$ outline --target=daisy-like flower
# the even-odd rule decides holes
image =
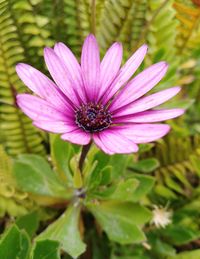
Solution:
[[[162,227],[163,228],[164,228],[172,222],[172,212],[167,210],[167,207],[159,207],[155,205],[154,206],[154,210],[152,211],[153,213],[152,224],[156,224],[154,225],[158,228]]]
[[[167,125],[155,123],[179,116],[185,112],[181,109],[169,109],[153,110],[153,108],[165,102],[174,96],[180,91],[180,87],[174,87],[148,96],[142,97],[156,85],[166,73],[168,65],[164,62],[160,62],[149,67],[132,79],[131,78],[144,59],[147,49],[146,45],[141,46],[128,60],[120,69],[122,58],[122,45],[119,43],[115,43],[110,47],[101,62],[97,41],[94,36],[90,34],[85,40],[82,50],[81,61],[80,65],[68,47],[61,43],[57,43],[53,49],[48,47],[44,49],[44,58],[48,69],[54,82],[39,71],[27,64],[20,63],[16,66],[16,70],[21,80],[37,95],[25,94],[21,94],[17,95],[17,103],[24,113],[32,119],[35,126],[39,128],[47,131],[61,134],[63,140],[82,145],[88,145],[92,139],[98,147],[108,154],[138,152],[138,143],[145,143],[154,141],[166,135],[171,127]]]

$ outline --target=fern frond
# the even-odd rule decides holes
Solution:
[[[183,138],[170,135],[157,143],[153,149],[149,152],[147,156],[154,157],[158,159],[160,163],[160,167],[156,170],[155,174],[157,179],[157,185],[155,189],[162,196],[161,192],[162,188],[166,188],[171,195],[175,198],[177,193],[183,196],[188,196],[192,195],[194,190],[196,186],[199,182],[200,170],[195,162],[199,160],[200,150],[200,136],[198,135],[185,137]]]
[[[50,32],[47,27],[49,20],[48,16],[39,15],[38,10],[41,4],[40,1],[33,1],[19,0],[21,1],[15,0],[8,0],[7,3],[7,14],[9,14],[13,21],[15,27],[16,33],[24,50],[24,55],[27,61],[32,65],[36,65],[38,69],[44,69],[44,62],[42,61],[43,51],[44,46],[52,46],[53,42],[50,36],[51,36]]]
[[[176,16],[179,21],[180,21],[180,26],[178,26],[178,31],[177,42],[178,54],[184,56],[188,55],[190,53],[189,50],[193,49],[193,50],[198,48],[200,43],[200,31],[199,27],[200,23],[200,10],[197,5],[192,7],[189,5],[184,4],[177,2],[173,5],[176,11]]]
[[[76,1],[70,0],[64,0],[65,5],[64,8],[65,14],[66,34],[66,42],[68,45],[74,52],[75,53],[80,54],[81,48],[81,46],[85,37],[89,34],[90,30],[91,23],[90,6],[90,1],[86,0],[74,0]]]
[[[105,3],[100,19],[100,24],[99,28],[97,32],[97,37],[100,44],[101,48],[105,49],[109,47],[109,46],[113,41],[117,41],[123,38],[124,39],[125,38],[124,34],[127,35],[126,27],[129,26],[129,25],[134,7],[134,1],[128,1],[130,0],[125,1],[117,0],[106,0]],[[127,37],[126,41],[130,40]]]
[[[149,54],[151,58],[151,62],[156,62],[159,60],[165,60],[171,63],[174,61],[174,56],[176,52],[176,29],[178,22],[175,16],[176,13],[173,7],[174,0],[166,1],[157,1],[149,0],[149,11],[148,16],[150,16],[149,21],[149,26],[147,34],[147,39],[149,46]]]
[[[16,105],[15,100],[15,96],[17,92],[22,92],[23,88],[22,84],[15,72],[15,67],[16,63],[20,62],[25,59],[23,45],[17,31],[17,27],[10,11],[10,1],[1,1],[0,6],[0,77],[0,120],[1,118],[0,130],[4,140],[9,154],[14,155],[21,153],[37,153],[44,154],[45,150],[43,145],[41,144],[42,138],[39,133],[32,125],[30,120],[24,115],[20,112]]]
[[[50,0],[46,0],[41,6],[40,3],[37,7],[38,14],[48,19],[47,26],[48,30],[53,41],[61,41],[65,43],[72,49],[75,54],[79,55],[80,53],[82,43],[85,36],[89,33],[90,29],[90,1],[86,0],[60,0],[56,1]]]
[[[148,8],[148,1],[146,0],[135,0],[134,2],[133,0],[127,15],[127,17],[121,29],[121,32],[118,39],[124,44],[125,48],[129,50],[129,51],[133,51],[134,50],[142,44],[144,42],[140,42],[140,39],[141,33],[144,29],[146,24],[146,15]]]

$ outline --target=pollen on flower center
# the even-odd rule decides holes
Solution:
[[[76,110],[75,115],[76,123],[79,127],[83,129],[87,132],[99,132],[109,127],[112,122],[112,119],[111,114],[103,105],[91,103],[87,103],[89,104],[83,104]]]

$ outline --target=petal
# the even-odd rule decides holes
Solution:
[[[69,132],[77,128],[77,126],[76,125],[72,125],[72,123],[68,123],[64,121],[35,121],[34,120],[33,125],[41,129],[49,132],[58,133],[64,133]]]
[[[20,108],[21,108],[23,112],[33,120],[52,120],[50,121],[57,120],[63,120],[67,121],[72,120],[72,114],[68,114],[67,112],[63,113],[63,112],[58,110],[49,103],[46,101],[38,97],[28,94],[20,94],[18,95],[17,96],[17,103]]]
[[[110,154],[119,153],[123,154],[127,153],[131,153],[139,151],[138,150],[138,146],[130,140],[123,134],[122,135],[119,131],[115,131],[115,129],[109,129],[93,135],[93,138],[96,145],[106,153]]]
[[[147,50],[147,45],[143,45],[132,55],[121,69],[118,75],[108,89],[102,99],[103,103],[106,104],[114,95],[131,77],[135,72],[142,62],[146,54]]]
[[[122,59],[123,50],[122,48],[122,44],[117,42],[116,42],[109,48],[104,57],[101,63],[100,68],[100,84],[101,86],[99,90],[98,99],[100,99],[103,93],[104,94],[105,93],[107,89],[114,79],[119,71]]]
[[[134,101],[142,96],[152,89],[163,77],[166,73],[168,66],[165,62],[160,62],[158,63],[153,65],[146,69],[135,77],[135,78],[128,83],[116,97],[110,106],[110,110],[112,111],[128,104]]]
[[[78,128],[73,131],[63,134],[61,137],[63,140],[66,140],[72,143],[80,145],[85,145],[89,144],[89,143],[91,140],[91,134],[83,131],[83,130]]]
[[[100,70],[100,58],[98,45],[96,39],[91,33],[85,40],[84,44],[83,45],[81,59],[81,63],[82,75],[86,92],[88,97],[90,101],[95,101],[96,97],[97,97],[99,84]]]
[[[133,142],[137,144],[142,143],[146,143],[151,142],[163,137],[165,135],[169,132],[170,128],[170,126],[169,125],[161,124],[145,124],[139,125],[141,124],[136,124],[136,125],[116,126],[115,128],[116,132],[118,131],[119,133],[124,135],[129,139],[133,141]]]
[[[76,88],[79,95],[83,102],[86,102],[86,97],[84,89],[83,82],[81,74],[81,68],[76,58],[69,48],[64,44],[60,42],[55,45],[54,50],[55,52],[66,67],[67,71],[69,72],[70,76],[75,88]]]
[[[162,110],[154,110],[138,113],[134,115],[131,115],[119,117],[113,119],[113,123],[147,123],[158,122],[168,120],[179,116],[183,114],[185,110],[181,109],[168,109],[164,110],[164,109]]]
[[[68,71],[65,66],[56,54],[51,48],[46,47],[44,50],[44,54],[45,62],[50,73],[52,77],[56,83],[60,88],[65,95],[67,96],[68,100],[71,100],[72,104],[77,105],[79,105],[79,101],[77,95],[74,90],[73,87],[73,82],[69,79],[71,79],[70,73]]]
[[[118,110],[114,111],[116,117],[117,116],[128,115],[133,114],[150,109],[159,105],[165,102],[175,96],[181,89],[180,87],[173,87],[148,96],[142,98],[136,101],[131,103],[124,107],[122,107]]]
[[[39,96],[45,99],[55,106],[65,109],[71,109],[71,105],[67,102],[67,100],[63,94],[60,90],[51,80],[38,70],[31,66],[27,64],[19,63],[16,67],[16,71],[18,75],[24,83],[26,85],[35,93]]]

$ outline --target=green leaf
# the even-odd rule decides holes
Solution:
[[[4,233],[0,242],[0,258],[5,259],[28,259],[29,252],[30,246],[30,241],[27,234],[22,230],[20,231],[17,226],[13,225],[8,231]]]
[[[122,201],[130,201],[135,200],[134,195],[135,195],[135,191],[137,188],[139,184],[139,181],[135,179],[131,179],[131,178],[126,180],[122,180],[119,182],[117,182],[115,191],[109,196],[109,199],[117,200]]]
[[[154,184],[154,180],[155,181],[153,177],[144,175],[136,174],[135,173],[133,174],[135,179],[138,180],[139,184],[134,193],[134,197],[133,197],[132,201],[136,201],[135,202],[139,200],[149,192],[152,188]]]
[[[174,256],[170,256],[166,258],[168,259],[196,259],[200,258],[200,249],[198,249],[196,250],[183,252],[178,254]]]
[[[176,245],[181,245],[186,244],[190,242],[199,238],[200,237],[200,233],[198,230],[198,232],[191,229],[184,227],[186,226],[174,225],[170,225],[162,231],[163,236],[164,236],[169,239],[170,239],[171,242]]]
[[[151,213],[145,208],[140,205],[129,202],[106,201],[98,204],[87,204],[88,208],[92,213],[106,233],[111,240],[118,242],[122,244],[126,244],[137,243],[145,240],[145,237],[140,227],[151,219]]]
[[[16,225],[17,225],[19,229],[23,229],[28,233],[30,237],[32,237],[36,231],[39,225],[39,220],[37,212],[31,212],[31,213],[21,217],[18,220],[17,218]]]
[[[101,171],[97,170],[92,171],[87,179],[86,184],[87,185],[89,190],[95,189],[99,186],[105,185],[109,184],[111,180],[111,176],[112,168],[111,166],[105,166]]]
[[[53,162],[56,167],[57,171],[59,172],[61,176],[64,174],[68,181],[73,182],[73,178],[71,173],[70,170],[69,163],[71,159],[75,154],[75,152],[73,148],[73,145],[70,143],[62,140],[59,135],[52,134],[50,139],[51,141],[51,155]]]
[[[144,159],[137,162],[133,164],[131,164],[131,169],[132,169],[137,172],[148,173],[150,173],[157,169],[159,166],[160,165],[158,160],[154,158],[147,158],[149,159]]]
[[[47,239],[57,241],[61,244],[61,248],[66,252],[73,257],[77,257],[85,251],[86,247],[86,245],[82,242],[80,234],[78,227],[79,220],[80,208],[75,206],[71,206],[62,214],[60,218],[50,225],[48,226],[46,230],[39,235],[36,239],[38,241]]]
[[[112,175],[113,179],[115,179],[119,177],[119,176],[121,177],[124,173],[130,159],[131,159],[133,158],[129,155],[116,154],[116,155],[111,156],[109,164],[113,167],[113,170]]]
[[[111,182],[112,174],[112,166],[108,165],[109,166],[106,166],[102,169],[101,174],[102,176],[100,185],[106,185],[110,183]]]
[[[157,184],[154,189],[154,190],[156,193],[157,194],[167,199],[173,200],[178,198],[176,194],[168,188],[160,184]]]
[[[92,170],[94,171],[90,172],[88,177],[86,178],[84,179],[86,179],[85,184],[87,186],[88,190],[96,189],[100,184],[102,180],[102,176],[101,171],[97,170]]]
[[[52,170],[49,165],[42,157],[35,155],[20,155],[18,161],[17,159],[14,165],[14,175],[19,186],[24,191],[36,194],[49,196],[69,199],[72,195],[72,190],[66,187]]]
[[[33,252],[32,258],[30,259],[60,259],[59,247],[59,243],[55,241],[49,240],[42,240],[44,241],[40,241],[36,242]]]
[[[172,256],[175,255],[176,251],[174,247],[173,249],[173,246],[157,238],[159,237],[155,236],[154,240],[151,241],[151,237],[149,240],[150,240],[150,244],[152,247],[152,251],[153,249],[156,253],[157,254],[162,258],[164,256],[170,256],[168,255]]]

